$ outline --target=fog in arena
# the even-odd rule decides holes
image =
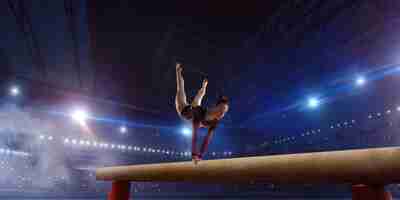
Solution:
[[[20,107],[14,104],[1,105],[0,112],[0,132],[3,139],[1,140],[0,149],[4,156],[0,164],[2,168],[7,168],[7,170],[1,170],[0,182],[29,181],[42,188],[49,188],[54,187],[54,181],[57,180],[65,182],[69,182],[71,177],[71,171],[72,167],[67,154],[68,150],[61,141],[73,132],[78,132],[77,135],[82,134],[79,128],[57,124],[55,119],[66,121],[70,120],[69,118],[57,116],[53,116],[43,112],[35,110],[30,107]],[[98,163],[113,163],[114,159],[106,155],[103,155],[99,158]],[[21,164],[21,160],[24,160],[24,164]],[[87,168],[84,170],[93,170]],[[45,117],[40,117],[46,114]]]

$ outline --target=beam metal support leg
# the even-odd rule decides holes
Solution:
[[[128,181],[113,181],[112,183],[112,187],[111,191],[108,195],[108,200],[129,200],[130,194],[130,182]]]
[[[392,198],[391,193],[385,190],[384,185],[353,185],[352,188],[352,200],[392,200]]]

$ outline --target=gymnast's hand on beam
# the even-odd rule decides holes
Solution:
[[[195,155],[193,156],[192,157],[192,161],[193,161],[195,165],[197,165],[199,161],[200,163],[201,159],[199,155]]]

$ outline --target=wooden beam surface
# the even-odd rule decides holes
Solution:
[[[400,148],[377,148],[371,149],[337,151],[268,156],[247,157],[215,160],[205,160],[196,165],[191,162],[181,162],[109,167],[96,169],[96,178],[99,180],[124,180],[140,182],[154,181],[155,182],[181,182],[204,183],[245,183],[256,182],[279,183],[287,183],[291,184],[302,183],[312,184],[315,183],[332,183],[339,184],[343,183],[356,184],[360,183],[365,184],[379,184],[400,183]]]

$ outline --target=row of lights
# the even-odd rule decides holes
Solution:
[[[40,135],[39,138],[41,140],[46,140],[46,139],[50,141],[53,140],[53,136],[48,136]]]
[[[181,156],[188,154],[187,152],[177,152],[170,150],[163,150],[151,148],[134,146],[128,145],[114,144],[102,143],[94,141],[85,140],[81,140],[65,138],[64,140],[64,144],[68,144],[84,146],[100,148],[109,149],[118,149],[124,151],[138,151],[154,153],[161,153],[169,155],[183,155]]]
[[[28,156],[31,154],[24,152],[19,151],[15,151],[8,149],[0,148],[0,154],[10,155],[23,156]]]
[[[335,124],[330,126],[331,129],[338,128],[342,128],[351,127],[357,122],[354,119],[350,121],[343,121],[345,122]],[[293,137],[289,137],[278,139],[273,141],[274,144],[280,144],[292,141],[295,141],[296,137],[292,136]],[[321,132],[321,129],[317,129],[316,131],[314,130],[308,131],[304,133],[301,134],[302,137],[306,136],[315,135],[320,132]],[[381,117],[384,115],[380,112],[375,113],[377,114],[370,114],[368,115],[368,119],[373,119],[375,115],[377,117]],[[388,109],[385,113],[388,115],[392,114],[392,110]],[[399,106],[395,108],[397,109],[396,110],[400,112],[400,106]]]
[[[191,156],[191,153],[187,151],[185,152],[179,152],[171,150],[165,150],[146,147],[133,146],[129,145],[113,144],[103,143],[95,141],[83,140],[65,138],[63,142],[66,144],[77,145],[91,147],[107,149],[116,149],[124,151],[133,151],[155,153],[159,153],[169,155],[184,156],[188,157]],[[41,135],[40,134],[39,139],[52,141],[54,139],[53,136],[47,136]],[[215,156],[220,154],[226,156],[231,156],[233,152],[226,152],[220,153],[212,152]]]
[[[125,150],[132,151],[138,151],[154,153],[160,153],[170,155],[191,156],[191,153],[187,151],[188,152],[178,152],[170,150],[154,149],[155,148],[142,147],[126,145],[109,144],[105,143],[99,143],[95,141],[91,142],[87,140],[79,140],[73,139],[65,138],[64,141],[65,144],[77,144],[86,146],[90,146],[108,149],[117,149],[125,151]],[[231,156],[233,152],[223,152],[222,155],[227,156]],[[217,155],[219,153],[213,152],[213,155]]]
[[[346,121],[342,123],[337,123],[335,126],[334,124],[329,127],[332,129],[337,128],[341,128],[352,127],[355,123],[356,125],[356,120],[352,119],[354,120],[348,121]],[[392,110],[389,109],[382,113],[380,112],[378,112],[374,114],[370,114],[368,115],[368,119],[372,119],[376,117],[377,118],[384,116],[384,114],[389,115],[392,113]],[[399,106],[395,108],[397,109],[396,110],[400,112],[400,106]]]
[[[274,144],[280,144],[289,142],[293,142],[297,139],[296,138],[295,136],[290,136],[292,137],[287,137],[279,139],[273,141]],[[301,134],[302,137],[314,135],[316,135],[316,134],[321,132],[321,129],[316,129],[318,130],[313,130],[307,131]]]
[[[378,112],[374,115],[375,114],[369,114],[368,117],[370,119],[374,118],[375,115],[376,117],[378,118],[382,116],[383,116],[383,114],[379,112]],[[388,109],[390,110],[386,110],[385,114],[390,115],[392,112],[392,110]],[[400,107],[399,105],[396,109],[396,110],[400,112]]]
[[[336,127],[338,128],[347,127],[351,127],[357,122],[354,120],[349,121],[351,122],[346,121],[342,123],[338,123],[335,125],[331,125],[330,128],[333,129]]]

